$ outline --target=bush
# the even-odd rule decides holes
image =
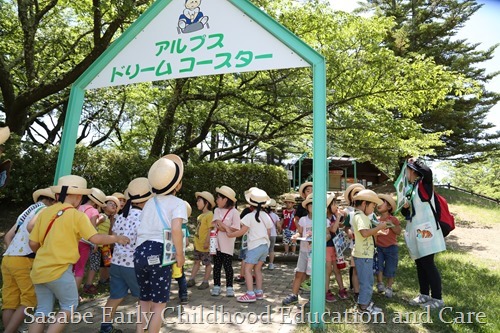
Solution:
[[[194,205],[195,201],[194,193],[198,191],[209,191],[215,194],[215,188],[224,185],[229,186],[235,190],[239,203],[244,201],[244,191],[253,186],[261,188],[267,192],[269,196],[274,197],[289,190],[289,183],[285,170],[280,167],[258,164],[242,164],[218,162],[191,164],[185,165],[182,189],[178,196]],[[107,194],[124,191],[132,179],[139,177],[146,177],[150,167],[156,159],[142,157],[136,152],[125,152],[100,148],[90,149],[77,145],[72,170],[73,174],[80,175],[86,179],[89,187],[97,187]],[[10,181],[0,193],[0,200],[5,203],[12,202],[26,204],[30,202],[32,194],[36,189],[53,185],[57,159],[59,151],[58,147],[43,148],[26,143],[17,146],[11,145],[6,155],[2,159],[10,158],[13,162]]]

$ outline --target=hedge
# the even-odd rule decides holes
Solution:
[[[259,187],[267,192],[269,196],[275,197],[290,190],[286,172],[282,167],[262,164],[243,164],[220,162],[207,162],[198,164],[186,163],[183,181],[183,187],[179,194],[180,197],[194,205],[195,201],[194,192],[199,191],[209,191],[215,194],[215,188],[224,185],[229,186],[235,190],[239,203],[244,201],[244,191],[253,186]],[[138,152],[125,152],[114,149],[95,148],[91,149],[80,146],[76,147],[72,173],[83,176],[88,182],[88,187],[98,187],[107,194],[124,191],[131,180],[137,177],[147,177],[148,170],[155,159],[141,157]],[[2,204],[11,203],[26,204],[30,202],[33,191],[53,184],[58,152],[58,148],[46,148],[34,146],[30,144],[23,144],[19,146],[11,145],[2,160],[9,158],[13,161],[10,180],[6,187],[0,190],[0,200]],[[22,153],[11,154],[14,150]]]

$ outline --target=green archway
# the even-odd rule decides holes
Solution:
[[[313,175],[315,182],[313,189],[313,264],[311,299],[311,327],[323,328],[322,316],[324,312],[325,286],[326,188],[327,173],[326,148],[326,69],[324,57],[317,52],[292,33],[247,0],[212,0],[203,2],[197,10],[190,11],[202,16],[188,18],[190,9],[184,8],[185,0],[157,0],[78,78],[72,86],[57,165],[55,179],[71,173],[78,128],[86,90],[111,86],[195,76],[296,67],[311,67],[313,83],[313,152],[314,156]],[[182,18],[182,13],[187,13],[186,19]]]

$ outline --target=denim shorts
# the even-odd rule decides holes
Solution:
[[[151,301],[155,303],[164,303],[169,301],[170,288],[171,284],[172,265],[166,266],[161,265],[163,249],[163,243],[154,241],[146,241],[137,247],[134,253],[134,266],[137,279],[140,289],[140,301]],[[151,265],[147,258],[152,258],[158,256],[160,261]]]
[[[396,271],[398,264],[398,245],[392,245],[388,247],[377,247],[378,262],[379,262],[378,272],[383,272],[383,276],[389,278],[395,278]]]
[[[258,246],[257,247],[247,251],[246,256],[245,262],[249,264],[256,264],[260,261],[265,262],[269,252],[269,248],[267,244],[262,244]]]
[[[131,295],[138,298],[140,294],[140,289],[137,280],[134,267],[126,267],[112,264],[110,268],[110,299],[119,299],[124,298],[128,293],[130,289]]]
[[[53,310],[55,298],[58,300],[60,307],[60,311],[76,311],[79,300],[78,292],[75,281],[75,278],[73,274],[73,266],[69,265],[68,269],[64,272],[60,278],[50,282],[34,285],[38,303],[35,313],[35,316],[48,316]]]

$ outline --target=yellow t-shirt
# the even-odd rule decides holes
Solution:
[[[70,264],[76,263],[79,258],[78,243],[80,238],[88,239],[98,233],[87,216],[83,213],[71,208],[66,210],[62,215],[55,220],[49,232],[45,235],[50,222],[59,211],[67,207],[73,207],[65,203],[56,203],[42,211],[39,216],[30,235],[30,240],[41,244],[37,252],[31,273],[31,279],[34,284],[46,283],[58,279],[67,269]]]
[[[357,258],[374,258],[374,244],[373,237],[371,236],[365,238],[361,235],[360,230],[369,229],[371,228],[371,222],[367,216],[363,213],[359,211],[356,211],[353,219],[352,224],[355,236],[355,240],[353,256]]]
[[[206,213],[199,215],[197,219],[197,225],[194,238],[194,246],[197,251],[202,252],[207,252],[210,250],[204,248],[205,241],[207,237],[209,237],[210,230],[213,217],[213,213],[211,211]]]

